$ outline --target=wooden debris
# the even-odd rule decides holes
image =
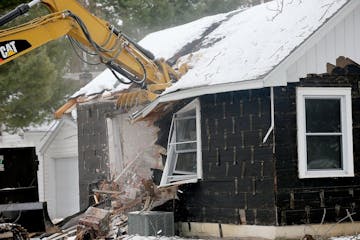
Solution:
[[[327,69],[327,73],[330,74],[338,75],[355,74],[359,74],[360,72],[360,65],[349,58],[343,57],[345,56],[341,56],[336,59],[336,65],[330,64],[332,63],[327,63],[326,67]]]
[[[77,229],[77,239],[84,239],[88,238],[84,236],[87,236],[93,238],[97,238],[99,237],[106,236],[109,230],[110,218],[110,211],[109,211],[102,209],[93,207],[89,207],[85,213],[85,216],[79,220],[79,223]]]
[[[349,58],[343,57],[345,56],[341,56],[337,58],[336,61],[336,66],[341,68],[345,68],[348,65],[358,65],[358,64]]]

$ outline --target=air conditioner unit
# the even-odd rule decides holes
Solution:
[[[128,234],[132,235],[149,236],[174,236],[174,217],[173,212],[148,211],[147,211],[137,211],[128,213]]]

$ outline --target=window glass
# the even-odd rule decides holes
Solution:
[[[173,184],[186,183],[193,183],[198,181],[202,176],[201,148],[200,105],[199,100],[197,98],[176,113],[174,113],[170,129],[167,153],[167,157],[161,181],[159,186],[165,186]]]
[[[306,119],[306,133],[335,132],[341,132],[341,123],[340,116],[341,118],[340,109],[340,99],[305,99]]]
[[[352,122],[352,99],[350,87],[297,87],[297,128],[298,134],[297,138],[298,152],[298,166],[299,178],[314,178],[337,177],[354,177]]]
[[[175,120],[176,128],[176,149],[177,151],[186,150],[191,150],[196,151],[196,117],[187,117],[189,118],[177,119]]]
[[[195,152],[191,152],[178,154],[177,159],[176,167],[175,170],[178,171],[182,171],[196,173],[196,150]]]
[[[307,142],[307,170],[336,169],[342,169],[342,165],[341,136],[307,136],[306,140]]]

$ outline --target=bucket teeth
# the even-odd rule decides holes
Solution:
[[[125,108],[129,108],[143,103],[152,101],[157,98],[157,94],[155,94],[149,91],[145,90],[140,90],[138,91],[131,92],[125,93],[123,93],[118,97],[117,102],[117,106],[120,107]]]

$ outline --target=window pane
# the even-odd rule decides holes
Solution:
[[[179,117],[195,117],[196,115],[196,111],[194,107],[193,109],[191,109],[187,111],[183,111],[179,113],[176,113],[176,116]]]
[[[306,117],[306,132],[309,133],[332,132],[341,132],[340,107],[340,99],[305,99]]]
[[[342,169],[341,145],[341,136],[307,136],[306,141],[307,139],[307,170],[324,169]]]
[[[181,142],[196,141],[196,121],[195,117],[190,119],[177,119],[176,122],[176,141],[177,143]],[[196,149],[196,143],[188,143],[186,144],[177,144],[176,146],[176,150],[183,150]]]
[[[196,153],[191,152],[189,153],[184,153],[178,154],[178,156],[175,170],[178,171],[183,171],[192,172],[196,173]]]

